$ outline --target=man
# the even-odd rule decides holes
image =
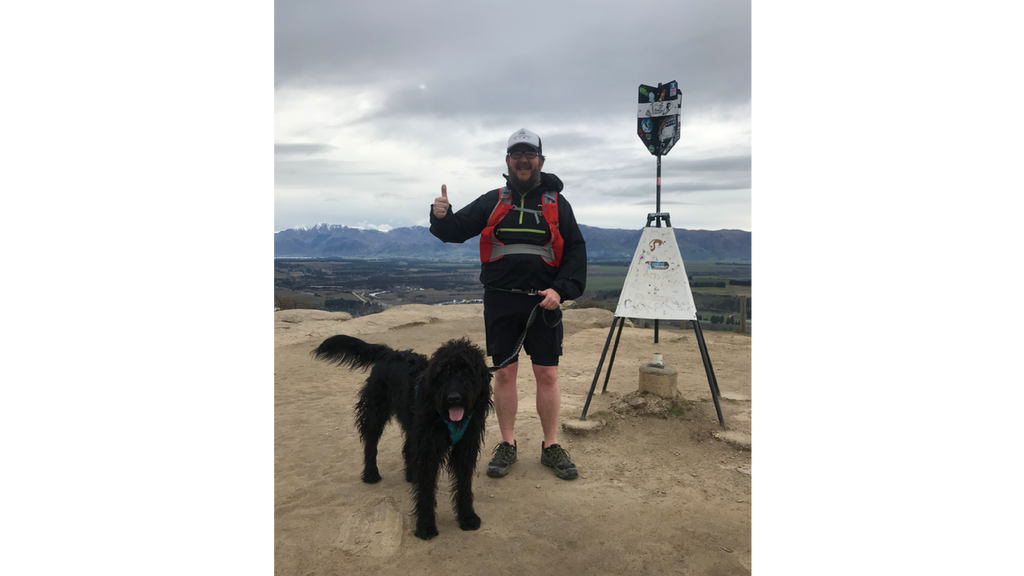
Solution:
[[[453,214],[448,201],[446,185],[441,185],[441,196],[435,199],[430,216],[430,232],[444,242],[461,243],[480,234],[481,264],[480,279],[485,288],[484,307],[487,352],[496,367],[511,359],[506,366],[495,373],[494,404],[502,440],[495,448],[487,473],[496,478],[505,476],[517,458],[517,445],[513,435],[518,403],[517,385],[518,353],[513,357],[519,338],[526,332],[523,348],[531,359],[537,384],[536,404],[543,431],[541,462],[552,469],[559,478],[570,480],[577,477],[578,473],[567,452],[557,443],[560,403],[557,368],[562,349],[563,328],[560,322],[560,302],[580,297],[586,284],[586,246],[570,205],[561,194],[564,185],[556,175],[541,172],[545,162],[540,136],[523,128],[508,139],[506,162],[509,171],[505,187],[488,192]],[[539,303],[540,309],[527,330],[528,317]]]

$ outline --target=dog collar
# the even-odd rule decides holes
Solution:
[[[451,443],[453,447],[459,440],[461,440],[468,426],[469,421],[471,420],[472,414],[468,414],[466,419],[460,428],[456,428],[454,424],[448,420],[444,420],[449,430]],[[443,414],[438,410],[439,414],[443,417]]]

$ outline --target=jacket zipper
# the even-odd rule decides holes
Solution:
[[[518,229],[502,228],[498,231],[507,232],[527,232],[534,233],[545,234],[545,232],[541,230],[525,229]],[[525,210],[525,198],[526,194],[521,193],[521,197],[520,208]],[[524,212],[520,211],[519,220],[519,224],[523,224],[523,218]]]

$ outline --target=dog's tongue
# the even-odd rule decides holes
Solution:
[[[449,416],[451,421],[455,422],[459,422],[463,418],[464,412],[464,407],[451,407],[449,410]]]

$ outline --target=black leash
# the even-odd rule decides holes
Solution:
[[[516,347],[512,354],[503,362],[499,366],[490,367],[489,371],[494,372],[506,368],[516,357],[522,348],[526,335],[536,316],[537,311],[540,307],[540,302],[532,309],[525,328],[518,340]],[[561,322],[561,314],[553,324],[548,324],[545,319],[545,323],[549,328],[553,328]]]

